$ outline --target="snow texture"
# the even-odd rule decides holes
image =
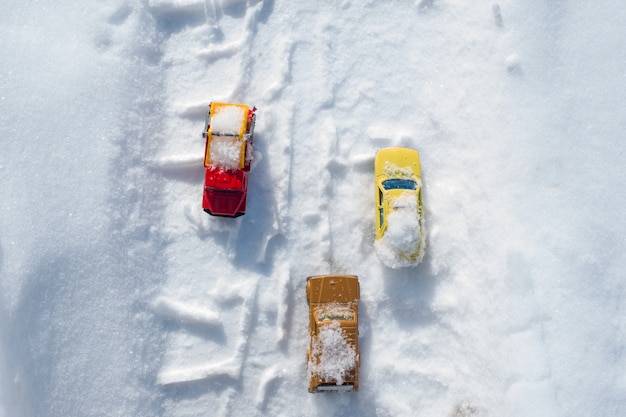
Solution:
[[[410,167],[399,167],[396,165],[387,161],[384,168],[386,176],[389,178],[405,179],[416,180]],[[421,183],[417,185],[421,187]]]
[[[388,225],[383,237],[374,242],[378,257],[384,264],[392,268],[412,267],[417,265],[422,261],[425,251],[425,239],[426,233],[424,225],[425,221],[419,210],[417,195],[411,191],[405,191],[393,201],[387,220]]]
[[[626,402],[626,239],[625,194],[626,8],[614,1],[428,0],[407,1],[143,0],[36,1],[4,0],[0,20],[0,138],[0,417],[123,416],[189,417],[320,416],[622,417]],[[354,274],[361,278],[359,392],[312,395],[307,392],[308,312],[305,293],[306,276],[331,273]],[[387,268],[375,255],[373,159],[377,150],[395,145],[420,151],[427,251],[417,268]],[[246,215],[235,219],[213,218],[201,210],[205,111],[210,101],[257,105],[254,170],[250,173]]]
[[[211,124],[211,129],[214,133],[218,133],[234,135],[238,135],[238,134],[242,128],[244,122],[247,118],[245,108],[236,106],[227,106],[223,107],[219,107],[217,111],[212,115]]]
[[[218,136],[214,136],[211,141],[211,146],[210,150],[211,154],[211,165],[220,168],[227,170],[238,169],[241,155],[241,141],[237,138],[227,136],[223,137]]]
[[[311,359],[308,364],[309,375],[318,375],[323,380],[328,382],[335,381],[336,385],[343,385],[347,373],[355,368],[357,363],[357,356],[356,349],[348,343],[346,335],[339,322],[335,320],[331,320],[328,324],[323,324],[320,329],[318,336],[314,337],[311,345]]]

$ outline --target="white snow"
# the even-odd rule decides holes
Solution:
[[[384,168],[386,176],[389,178],[408,179],[418,181],[415,177],[410,167],[399,167],[396,165],[387,161]],[[421,181],[418,185],[421,188]]]
[[[348,343],[346,334],[337,320],[332,320],[320,327],[318,336],[313,338],[311,349],[311,359],[308,364],[308,369],[309,375],[318,375],[323,381],[335,381],[337,385],[343,385],[348,372],[352,370],[356,367],[357,359],[356,349]]]
[[[217,108],[219,109],[212,115],[211,124],[211,128],[214,133],[218,133],[236,135],[239,133],[247,116],[245,108],[236,106],[225,106]]]
[[[376,254],[384,264],[392,268],[415,267],[422,261],[425,251],[425,241],[426,237],[425,220],[420,215],[417,196],[414,191],[406,191],[392,202],[392,209],[387,219],[387,228],[383,237],[375,241]]]
[[[624,180],[626,77],[626,8],[614,1],[576,2],[479,1],[473,0],[363,1],[182,0],[36,1],[5,0],[0,17],[0,156],[0,416],[289,416],[450,416],[620,417],[626,403],[626,233]],[[356,274],[360,279],[360,385],[357,393],[311,395],[307,391],[308,312],[305,295],[306,276],[328,273]],[[389,145],[418,149],[421,157],[427,248],[422,262],[415,268],[389,269],[375,256],[373,154]],[[250,174],[247,215],[236,219],[212,218],[201,210],[204,110],[211,101],[256,105],[255,169]]]
[[[241,142],[239,139],[228,136],[222,137],[216,136],[211,139],[211,164],[212,166],[228,170],[237,169],[239,166],[241,155]]]
[[[211,129],[214,134],[211,139],[210,151],[211,163],[212,166],[227,170],[231,170],[239,168],[241,153],[242,139],[239,139],[239,133],[244,123],[248,116],[247,111],[244,107],[236,106],[217,106],[211,120]],[[252,146],[247,146],[245,158],[249,163],[253,158],[253,153]]]
[[[163,296],[159,296],[155,301],[153,306],[154,312],[163,317],[168,318],[182,322],[206,326],[214,326],[221,325],[221,321],[219,319],[219,313],[214,311],[208,310],[204,308],[173,300]]]

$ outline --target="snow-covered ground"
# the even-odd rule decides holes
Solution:
[[[626,10],[617,2],[422,0],[327,0],[313,1],[202,0],[4,1],[0,21],[0,137],[0,416],[464,416],[621,416],[626,405],[626,236],[624,177],[626,77]],[[306,377],[307,313],[304,285],[308,274],[351,273],[360,276],[361,390],[350,394],[308,394]],[[413,147],[421,152],[427,232],[425,260],[418,267],[395,270],[382,266],[374,253],[373,158],[377,149],[389,146]],[[204,112],[212,99],[258,106],[247,215],[237,219],[212,218],[201,210]]]

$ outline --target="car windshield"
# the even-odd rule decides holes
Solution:
[[[417,189],[417,185],[415,181],[407,179],[390,179],[383,182],[383,187],[387,190],[398,189],[415,190]]]
[[[332,320],[343,320],[354,321],[354,311],[349,309],[340,309],[334,308],[332,309],[320,309],[317,313],[319,321]]]

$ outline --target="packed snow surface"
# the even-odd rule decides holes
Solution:
[[[354,0],[288,1],[262,0],[42,0],[34,2],[4,0],[0,18],[0,138],[0,417],[43,416],[384,417],[395,416],[496,417],[622,417],[626,404],[626,196],[625,192],[626,8],[614,1]],[[359,275],[360,376],[358,392],[314,395],[307,393],[308,312],[305,293],[306,276],[332,273]],[[397,146],[420,150],[427,250],[419,266],[394,270],[381,263],[375,254],[373,161],[378,149]],[[246,215],[235,219],[213,218],[202,211],[204,118],[209,102],[243,103],[258,106],[254,165],[250,175]]]

